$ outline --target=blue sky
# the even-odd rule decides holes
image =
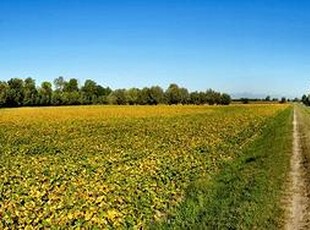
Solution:
[[[203,90],[210,88],[231,93],[251,93],[255,95],[300,96],[310,88],[310,1],[276,0],[195,0],[147,1],[133,0],[129,1],[119,0],[110,1],[100,0],[0,0],[0,80],[6,80],[12,77],[34,77],[38,84],[44,80],[50,81],[59,76],[78,78],[82,84],[88,77],[103,85],[118,88],[140,87],[154,85],[159,85],[166,88],[170,82],[174,82],[191,90]]]

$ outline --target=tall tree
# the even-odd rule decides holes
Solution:
[[[39,90],[39,104],[42,105],[50,105],[51,103],[53,89],[52,91],[52,84],[49,82],[45,81],[44,83],[43,81]]]
[[[84,84],[81,88],[82,95],[82,99],[84,104],[93,104],[94,102],[97,98],[98,97],[97,92],[97,83],[94,81],[89,79],[87,80],[86,80]]]
[[[13,78],[8,81],[8,86],[9,88],[7,94],[7,106],[13,107],[16,106],[21,106],[23,105],[24,93],[24,83],[22,79],[17,78]]]
[[[229,105],[231,103],[231,99],[230,95],[229,95],[225,93],[224,92],[221,96],[221,100],[220,104],[225,105]]]
[[[206,104],[207,102],[207,96],[205,92],[199,92],[199,96],[200,104]]]
[[[63,91],[66,92],[75,92],[79,91],[78,82],[78,80],[74,78],[72,78],[67,82],[65,83]]]
[[[127,90],[126,90],[125,94],[126,100],[127,101],[129,105],[134,105],[139,103],[139,99],[140,91],[138,88],[131,88]]]
[[[309,96],[305,95],[303,95],[301,101],[302,99],[302,103],[305,105],[309,106],[310,104]]]
[[[107,99],[109,94],[113,92],[112,91],[109,87],[104,87],[100,85],[97,85],[96,87],[96,91],[97,99],[93,102],[96,104],[107,104],[108,102],[108,100]]]
[[[7,96],[9,88],[8,84],[4,81],[0,81],[0,107],[3,107],[7,106]]]
[[[66,84],[66,82],[62,76],[60,76],[54,80],[54,82],[55,90],[58,91],[62,92]]]
[[[62,98],[61,98],[64,105],[77,105],[82,104],[81,94],[77,91],[72,91],[74,92],[63,92],[61,95]]]
[[[24,96],[23,105],[30,106],[31,106],[35,105],[37,100],[38,94],[38,92],[36,88],[35,80],[29,77],[24,80]]]
[[[283,104],[287,102],[287,99],[284,97],[282,97],[280,101],[281,104]]]
[[[188,104],[190,100],[190,95],[187,89],[182,87],[182,88],[179,89],[180,97],[180,103],[184,104]]]
[[[146,105],[150,104],[152,99],[151,100],[150,92],[150,88],[146,87],[145,87],[139,91],[138,104],[142,105]]]
[[[166,99],[168,104],[179,104],[181,101],[181,96],[180,89],[178,85],[173,83],[172,85],[171,83],[165,93]]]
[[[211,89],[208,89],[206,92],[206,100],[209,105],[213,105],[217,103],[216,102],[215,91]]]
[[[152,86],[150,89],[149,94],[150,92],[150,97],[151,99],[149,104],[153,105],[162,104],[163,104],[165,99],[165,95],[163,89],[159,86]]]
[[[115,90],[109,94],[108,99],[110,104],[125,105],[127,103],[126,100],[125,89],[117,89]]]
[[[201,104],[199,93],[200,92],[195,91],[193,92],[191,92],[190,95],[190,103],[193,104],[197,105]]]

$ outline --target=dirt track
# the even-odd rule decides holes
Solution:
[[[305,176],[306,178],[305,169],[303,163],[303,157],[300,144],[299,123],[298,115],[295,108],[294,112],[293,129],[293,148],[291,160],[290,184],[290,189],[288,197],[288,218],[286,224],[284,228],[290,230],[307,229],[306,224],[307,204],[308,202]]]

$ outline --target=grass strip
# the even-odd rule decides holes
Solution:
[[[281,202],[286,179],[290,166],[290,158],[292,147],[292,107],[289,108],[280,113],[273,119],[269,120],[260,137],[246,148],[242,156],[224,166],[221,171],[210,179],[203,179],[193,182],[187,189],[185,200],[182,202],[173,215],[167,217],[164,222],[152,224],[151,229],[280,229],[283,225],[284,211]]]

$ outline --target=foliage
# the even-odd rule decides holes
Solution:
[[[280,101],[281,104],[283,104],[287,102],[287,99],[284,97],[282,97]]]
[[[241,98],[240,101],[244,104],[249,104],[249,99],[247,98]]]
[[[301,100],[304,105],[309,106],[310,106],[310,102],[309,95],[307,96],[308,95],[303,95]]]
[[[6,100],[5,104],[9,106],[21,106],[23,102],[24,98],[24,84],[23,80],[16,78],[11,78],[7,83],[8,87],[7,88],[7,92],[5,92],[6,97],[5,101]]]
[[[165,93],[167,102],[171,105],[172,104],[180,104],[182,99],[182,91],[177,84],[170,84],[168,88]]]
[[[160,106],[156,107],[106,106],[65,107],[4,109],[0,111],[0,146],[1,150],[0,161],[0,228],[14,229],[18,226],[23,229],[28,227],[41,228],[68,228],[72,227],[93,228],[141,228],[168,215],[184,198],[186,188],[193,182],[200,178],[208,178],[229,162],[238,157],[246,146],[254,140],[256,135],[261,131],[268,119],[284,109],[287,105],[257,106],[249,106],[212,107],[206,106]]]
[[[224,94],[221,95],[220,100],[220,104],[225,105],[229,105],[231,103],[231,99],[230,95],[224,93]]]
[[[30,106],[36,105],[38,96],[38,91],[36,87],[35,81],[31,78],[26,78],[24,82],[24,98],[23,105]],[[2,91],[0,88],[0,92]],[[5,91],[4,89],[3,91]]]
[[[190,93],[186,88],[180,87],[176,84],[171,84],[165,92],[160,86],[145,87],[141,89],[136,88],[126,89],[119,89],[113,90],[108,87],[103,87],[92,80],[87,79],[84,84],[80,88],[77,79],[72,78],[67,81],[61,76],[53,80],[54,86],[54,90],[51,83],[46,81],[41,84],[41,87],[36,87],[34,79],[28,78],[24,80],[16,78],[12,78],[7,82],[0,82],[0,107],[35,106],[62,105],[90,105],[95,104],[130,105],[134,105],[183,104],[197,104],[195,105],[207,104],[211,105],[216,104],[226,105],[230,104],[231,100],[228,94],[216,92],[210,89],[205,92],[197,92]]]

